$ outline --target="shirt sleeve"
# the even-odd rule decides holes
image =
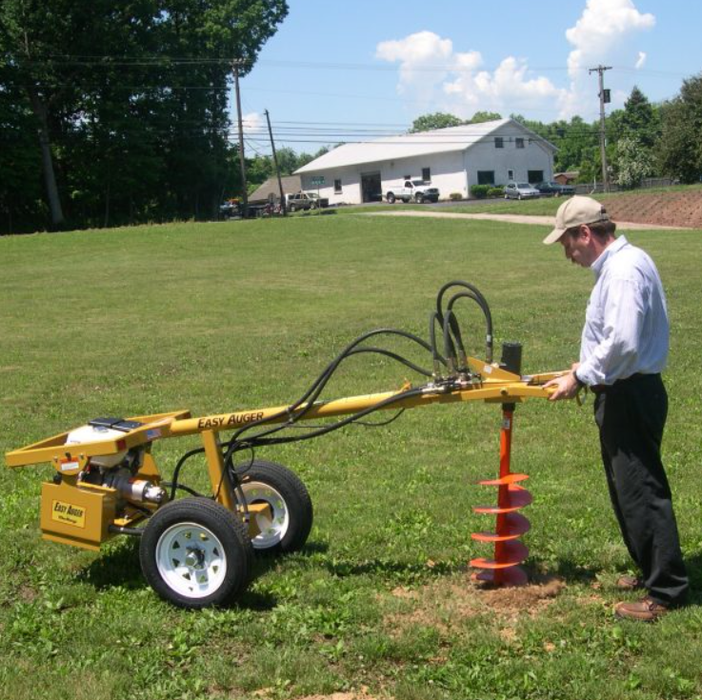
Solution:
[[[580,379],[588,385],[611,384],[618,379],[625,378],[631,374],[630,368],[635,367],[639,351],[647,303],[644,287],[638,280],[627,278],[615,278],[608,283],[606,293],[600,301],[601,308],[587,311],[598,316],[602,325],[597,334],[599,340],[588,357],[582,360],[577,372]],[[588,317],[586,324],[591,322]]]

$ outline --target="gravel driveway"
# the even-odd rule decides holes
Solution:
[[[423,217],[461,219],[488,220],[510,223],[539,225],[546,227],[554,227],[555,217],[551,216],[533,216],[508,214],[470,213],[464,213],[410,210],[366,212],[359,215],[376,216],[417,217]],[[685,227],[615,221],[619,230],[689,230]]]

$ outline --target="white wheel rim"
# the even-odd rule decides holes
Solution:
[[[159,573],[168,586],[177,593],[188,598],[203,598],[217,591],[223,583],[227,569],[226,556],[221,542],[211,530],[199,524],[188,522],[184,522],[172,526],[161,535],[156,546],[156,562]]]
[[[253,547],[257,549],[265,549],[275,546],[283,539],[289,528],[290,518],[287,505],[283,497],[276,489],[265,483],[254,481],[242,483],[242,488],[247,505],[258,503],[266,503],[269,507],[271,517],[264,513],[253,513],[252,516],[260,532],[252,540]]]

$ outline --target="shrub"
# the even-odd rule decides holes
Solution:
[[[482,199],[487,197],[488,191],[491,189],[491,185],[472,185],[470,188],[470,192],[472,196],[478,199]]]
[[[500,186],[492,187],[488,190],[487,196],[491,198],[500,198],[504,196],[504,188]]]
[[[449,198],[452,201],[459,201],[463,198],[461,193],[457,192],[452,192],[454,193],[450,193]]]

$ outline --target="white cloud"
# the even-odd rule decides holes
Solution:
[[[652,14],[639,12],[632,0],[587,0],[583,12],[573,27],[566,29],[565,35],[572,48],[567,58],[569,80],[566,86],[558,86],[550,79],[531,70],[526,59],[507,54],[494,69],[485,68],[481,53],[475,50],[460,52],[455,50],[452,40],[428,31],[421,31],[397,40],[383,41],[376,46],[376,58],[399,65],[398,94],[421,104],[416,111],[447,111],[467,119],[479,110],[500,112],[504,116],[514,113],[548,113],[558,108],[560,118],[567,119],[577,114],[587,119],[596,117],[599,108],[597,77],[587,71],[600,65],[643,67],[647,54],[634,48],[633,43],[641,33],[654,27],[656,20]],[[605,76],[607,81],[613,76],[608,72]]]
[[[264,127],[267,128],[264,121],[264,115],[255,112],[242,115],[242,128],[245,133],[249,132],[253,134],[259,134]]]
[[[635,60],[637,69],[642,66],[646,57],[645,53],[633,50],[632,43],[641,32],[652,29],[655,25],[655,16],[649,13],[643,14],[638,11],[632,0],[587,0],[585,9],[574,26],[566,30],[565,36],[573,48],[568,57],[568,70],[571,81],[568,93],[561,101],[561,117],[566,118],[578,114],[585,116],[590,115],[596,107],[597,85],[594,75],[591,79],[588,71],[601,65],[615,66],[620,65],[631,65]]]
[[[574,27],[570,28],[566,31],[566,38],[575,48],[568,57],[568,67],[571,78],[576,78],[579,71],[589,68],[613,53],[627,41],[629,36],[643,30],[651,29],[655,24],[655,18],[651,13],[643,14],[639,13],[632,0],[587,0],[586,8]]]
[[[404,39],[381,42],[376,49],[376,57],[382,60],[400,63],[398,93],[432,105],[432,110],[446,110],[463,117],[471,117],[477,110],[498,111],[506,115],[514,111],[544,108],[546,101],[553,105],[553,99],[558,97],[559,91],[546,77],[529,77],[529,71],[526,61],[510,56],[502,60],[499,66],[493,71],[482,69],[483,59],[479,51],[455,52],[452,40],[442,38],[433,32],[423,31],[408,36]]]
[[[390,62],[400,64],[399,73],[398,94],[410,96],[414,99],[428,101],[432,99],[436,91],[446,79],[453,68],[473,70],[482,62],[479,52],[454,53],[452,40],[443,39],[433,32],[423,31],[408,36],[404,39],[380,42],[376,48],[376,58]]]

